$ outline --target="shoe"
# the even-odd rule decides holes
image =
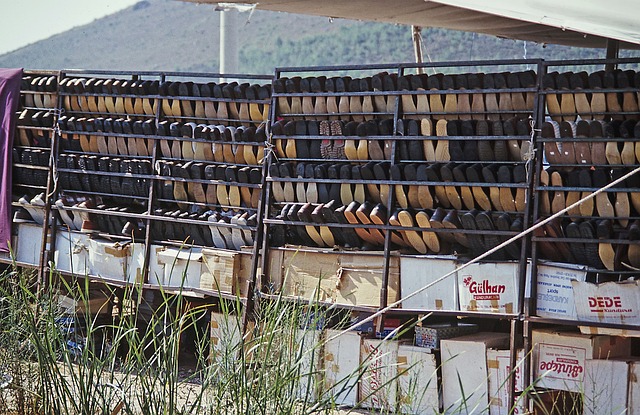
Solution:
[[[364,203],[360,205],[356,211],[356,216],[360,222],[364,225],[369,225],[373,224],[371,218],[371,214],[375,206],[366,200]],[[378,246],[384,245],[385,238],[383,233],[379,230],[375,228],[371,228],[367,230]]]
[[[450,144],[449,140],[443,139],[438,139],[436,144],[435,151],[435,160],[441,162],[448,161],[452,159],[450,153],[449,144]],[[437,120],[435,127],[436,136],[441,137],[447,137],[447,128],[448,122],[445,120]]]
[[[607,112],[613,120],[621,120],[623,119],[621,103],[617,92],[606,92],[605,95],[606,102]],[[602,77],[604,89],[615,89],[617,86],[616,78],[616,74],[612,71],[605,71]]]
[[[327,184],[329,195],[329,200],[341,200],[341,186],[339,174],[340,168],[340,164],[329,164],[326,169],[327,173],[327,178],[333,181]]]
[[[455,161],[463,161],[465,158],[462,145],[462,141],[458,139],[449,140],[448,146],[450,158],[450,160]],[[460,136],[460,123],[455,120],[451,121],[448,121],[446,125],[447,130],[446,135],[450,137]]]
[[[606,218],[611,218],[615,216],[615,211],[608,192],[602,192],[595,196],[595,205],[598,216]],[[611,178],[607,169],[597,168],[592,171],[592,180],[594,188],[602,188],[611,182]]]
[[[600,241],[598,244],[599,257],[605,268],[611,271],[615,271],[615,251],[613,245],[605,240],[613,239],[613,230],[611,220],[607,219],[598,221],[596,230],[597,236]]]
[[[432,186],[420,184],[415,185],[417,189],[418,203],[420,208],[425,209],[430,209],[434,208],[434,199],[433,195],[431,191]],[[429,176],[432,173],[428,171],[430,164],[419,164],[416,169],[415,176],[415,180],[418,182],[426,182],[430,181]]]
[[[459,186],[460,192],[460,196],[465,207],[465,208],[470,210],[475,208],[475,202],[473,192],[471,187],[462,185]],[[465,174],[467,165],[465,164],[458,164],[453,167],[452,172],[454,181],[459,183],[463,183],[468,182]]]
[[[449,229],[454,229],[459,230],[463,229],[462,225],[458,217],[457,210],[453,209],[452,208],[442,220],[442,224],[444,228]],[[456,232],[452,234],[454,238],[457,243],[465,247],[470,247],[470,243],[466,235],[462,232]]]
[[[516,207],[514,195],[511,187],[501,186],[499,189],[500,204],[503,211],[512,212],[516,212]],[[511,166],[505,165],[501,165],[497,170],[497,178],[499,184],[506,185],[513,183],[512,173]]]
[[[482,254],[487,251],[484,241],[483,235],[479,233],[472,233],[478,229],[475,218],[478,214],[478,210],[473,209],[459,216],[460,221],[464,229],[468,231],[472,231],[471,233],[467,233],[467,238],[469,242],[472,254],[476,257]]]
[[[447,211],[438,206],[429,219],[429,223],[431,228],[438,229],[443,229],[444,227],[443,221],[447,214]],[[437,234],[440,239],[444,242],[445,241],[451,243],[455,243],[455,238],[452,233],[445,232],[441,232]],[[441,252],[444,245],[441,242]]]
[[[500,187],[494,186],[490,186],[488,190],[489,190],[489,198],[495,210],[500,211],[504,211],[507,210],[503,208],[501,202],[501,197]],[[488,184],[494,184],[498,183],[496,176],[497,165],[491,164],[483,167],[481,171],[484,181]]]
[[[478,186],[471,186],[471,191],[476,204],[482,209],[487,211],[492,210],[492,206],[490,198],[487,195],[484,187]],[[467,166],[464,172],[465,178],[466,176],[468,182],[475,183],[480,183],[484,182],[484,179],[481,179],[482,169],[482,164],[472,164],[474,165]]]
[[[349,223],[346,219],[344,213],[346,206],[342,205],[335,209],[336,201],[332,201],[322,205],[322,213],[326,223],[348,224]],[[340,227],[338,232],[333,233],[337,240],[341,240],[345,247],[361,247],[362,242],[352,227]]]
[[[488,250],[492,249],[500,244],[501,242],[500,236],[495,233],[495,227],[493,221],[489,212],[479,212],[475,218],[477,226],[479,230],[488,231],[484,235],[484,240],[485,248]],[[506,254],[503,248],[494,253],[491,257],[496,260],[502,260],[506,259]]]
[[[431,227],[431,222],[429,216],[425,210],[421,210],[416,212],[415,216],[415,220],[418,226],[422,228],[421,235],[425,244],[430,251],[438,254],[441,250],[441,246],[439,237],[437,233],[433,231],[428,231]]]
[[[354,230],[360,239],[370,246],[378,246],[378,240],[372,236],[369,232],[369,230],[361,227],[362,223],[358,219],[357,212],[361,205],[357,202],[354,201],[347,206],[341,211],[345,218],[348,223],[355,226]],[[338,212],[338,209],[335,210]]]
[[[417,252],[421,254],[426,254],[428,250],[427,246],[421,234],[414,230],[403,230],[402,233],[406,239]],[[413,215],[407,210],[400,210],[396,212],[398,222],[399,222],[402,227],[411,228],[417,227],[416,226]]]
[[[545,96],[547,110],[553,121],[560,123],[563,119],[562,115],[562,111],[560,101],[561,94],[547,93]],[[548,91],[557,90],[556,85],[556,76],[559,74],[556,72],[551,72],[543,75],[542,82],[542,89]]]
[[[491,121],[499,121],[501,117],[499,112],[500,108],[498,104],[498,95],[495,93],[485,93],[484,95],[486,118]],[[483,85],[483,89],[496,89],[497,87],[495,83],[495,74],[488,73],[483,75],[482,79]]]
[[[306,246],[318,246],[323,247],[324,243],[318,231],[311,225],[301,225],[295,224],[294,228],[303,244]],[[287,213],[287,217],[290,221],[297,222],[311,222],[310,213],[311,215],[311,208],[310,203],[308,206],[296,204],[293,204]],[[302,209],[302,214],[298,213]]]
[[[619,191],[614,193],[615,200],[614,207],[615,215],[619,224],[624,228],[627,228],[629,224],[629,218],[631,215],[631,205],[628,191]],[[627,173],[626,169],[620,168],[615,168],[611,170],[612,182],[623,176]],[[629,187],[624,180],[614,187],[624,189]]]
[[[398,183],[393,185],[394,189],[394,194],[397,204],[404,209],[407,209],[409,205],[407,193],[407,189],[403,185],[402,183]],[[390,180],[397,182],[403,182],[402,165],[394,164],[390,166]]]
[[[462,200],[456,186],[452,185],[445,185],[445,192],[450,204],[454,209],[461,210],[462,208]],[[440,176],[443,182],[454,182],[453,170],[456,164],[451,162],[446,164],[445,164],[440,167]]]
[[[579,264],[589,265],[589,263],[584,243],[573,241],[568,244],[572,252],[574,257]],[[579,223],[574,221],[567,224],[565,228],[565,232],[567,237],[577,239],[582,239],[582,235],[580,229]]]

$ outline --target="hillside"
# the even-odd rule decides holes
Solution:
[[[144,0],[129,8],[106,17],[0,56],[0,67],[23,67],[33,69],[66,69],[70,68],[128,70],[150,70],[218,72],[219,17],[211,5],[201,5],[171,0]],[[237,29],[240,34],[240,73],[272,73],[275,67],[292,66],[357,64],[413,61],[413,53],[409,28],[405,26],[296,15],[262,11],[255,11],[248,22],[249,13],[240,14],[242,22]],[[423,31],[426,55],[434,61],[454,61],[480,59],[519,59],[524,56],[525,42],[508,40],[470,33],[431,28]],[[604,51],[551,46],[546,47],[528,42],[526,48],[528,58],[543,57],[558,59],[604,57]]]

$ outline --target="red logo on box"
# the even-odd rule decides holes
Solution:
[[[575,378],[579,376],[584,370],[577,360],[557,358],[557,359],[550,361],[541,361],[538,368],[542,371],[549,371],[554,372],[558,374],[565,374],[571,378]]]
[[[632,309],[623,308],[622,301],[620,296],[608,297],[610,296],[597,296],[593,297],[588,297],[588,301],[589,307],[591,312],[598,313],[629,313],[633,311]]]
[[[489,280],[485,279],[479,282],[474,280],[471,276],[466,276],[463,280],[464,285],[467,287],[469,291],[473,296],[475,300],[500,300],[500,294],[505,293],[507,287],[503,284],[491,284]]]

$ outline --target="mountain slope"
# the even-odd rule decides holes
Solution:
[[[0,56],[0,67],[23,67],[31,69],[62,69],[77,68],[90,69],[218,72],[219,17],[211,5],[202,5],[171,0],[144,0],[129,8],[93,22]],[[239,39],[240,72],[271,74],[275,67],[292,66],[360,64],[395,62],[409,62],[414,59],[409,27],[380,23],[355,21],[260,11],[255,11],[248,22],[249,13],[240,14],[237,30]],[[440,29],[425,29],[423,33],[425,48],[425,59],[430,58],[435,61],[454,61],[478,59],[522,59],[525,53],[528,58],[543,57],[558,59],[604,57],[604,51],[552,46],[545,47],[527,42],[505,40],[483,35]]]

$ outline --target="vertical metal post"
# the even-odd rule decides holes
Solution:
[[[63,99],[61,95],[60,82],[63,76],[62,72],[57,72],[56,95],[56,107],[52,110],[57,114],[53,118],[53,124],[51,132],[51,144],[50,148],[51,155],[49,159],[47,182],[45,193],[45,201],[44,216],[42,240],[41,245],[42,247],[39,260],[38,268],[37,285],[36,289],[38,298],[40,297],[42,289],[46,289],[50,282],[47,277],[50,270],[50,264],[53,258],[55,251],[55,240],[57,232],[57,215],[53,214],[51,207],[51,200],[55,200],[59,191],[54,174],[57,168],[59,149],[59,134],[56,127],[59,115],[63,107]]]
[[[238,39],[237,32],[238,10],[224,9],[220,11],[220,41],[219,74],[238,73],[239,60],[238,57]],[[226,81],[222,77],[221,82]]]

